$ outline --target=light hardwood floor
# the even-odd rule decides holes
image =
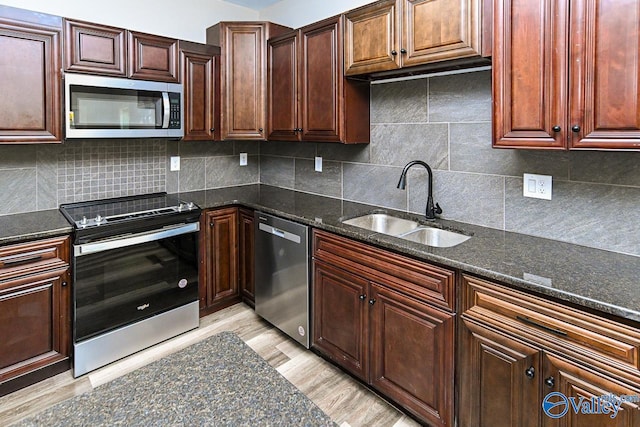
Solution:
[[[74,380],[70,371],[61,374],[6,396],[0,397],[0,426],[7,426],[70,397],[80,394],[190,345],[222,331],[234,331],[251,347],[274,367],[286,378],[313,401],[341,427],[374,426],[390,426],[399,427],[420,425],[343,372],[320,357],[302,347],[260,318],[246,305],[238,304],[201,319],[199,328],[119,361]]]

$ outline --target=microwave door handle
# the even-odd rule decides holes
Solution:
[[[170,113],[170,109],[169,96],[168,92],[162,92],[163,110],[163,116],[162,129],[168,129],[169,125]]]

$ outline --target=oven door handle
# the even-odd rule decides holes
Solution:
[[[146,243],[172,237],[199,231],[199,223],[197,222],[171,228],[167,228],[160,230],[155,230],[148,232],[130,235],[126,237],[105,241],[90,243],[79,245],[74,245],[74,256],[77,257],[139,244]]]

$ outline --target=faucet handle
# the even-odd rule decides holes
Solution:
[[[436,203],[435,206],[434,210],[435,214],[441,214],[442,212],[442,210],[438,203]]]

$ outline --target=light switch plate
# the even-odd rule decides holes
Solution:
[[[248,162],[248,160],[247,153],[240,153],[240,166],[247,166]]]
[[[170,161],[170,171],[180,171],[180,156],[171,156]]]
[[[322,157],[315,157],[315,171],[318,172],[322,172]]]
[[[523,196],[528,197],[548,200],[552,200],[552,176],[531,174],[527,174],[525,173],[523,177]]]

